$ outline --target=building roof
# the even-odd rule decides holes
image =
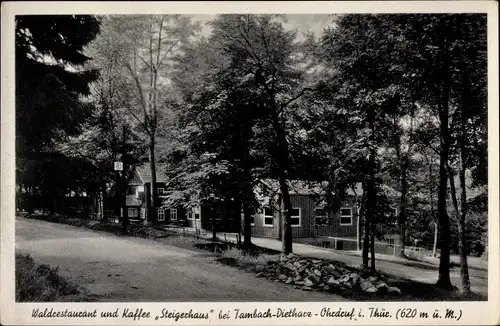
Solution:
[[[324,189],[327,183],[328,182],[320,182],[300,180],[287,180],[289,186],[289,190],[290,194],[301,195],[320,195],[324,194]],[[279,184],[278,180],[274,179],[262,179],[261,183],[272,192],[276,193],[280,192]],[[347,195],[352,196],[362,196],[363,192],[362,183],[356,183],[353,188],[349,186],[346,190]],[[401,193],[385,184],[381,186],[388,197],[398,197]]]
[[[150,183],[152,178],[150,167],[149,163],[143,165],[136,168],[136,170],[140,179],[141,179],[143,183]],[[156,182],[167,182],[167,179],[165,173],[165,167],[162,166],[158,164],[156,166]]]

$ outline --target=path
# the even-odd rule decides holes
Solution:
[[[99,296],[99,301],[118,302],[143,302],[148,301],[161,302],[200,301],[314,301],[318,302],[331,301],[346,301],[343,297],[325,293],[301,291],[286,285],[258,278],[251,274],[241,270],[214,262],[214,258],[209,254],[180,248],[141,238],[121,237],[102,232],[98,232],[76,227],[32,219],[16,218],[16,251],[31,254],[36,262],[59,267],[60,274],[72,281],[84,287],[91,293]]]

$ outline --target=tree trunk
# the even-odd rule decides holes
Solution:
[[[275,132],[277,150],[273,152],[277,168],[279,183],[284,206],[284,210],[282,232],[282,254],[288,254],[293,252],[293,244],[291,222],[291,214],[292,206],[288,186],[286,182],[287,178],[288,164],[289,157],[288,148],[285,131],[281,123],[280,123],[276,104],[273,97],[270,101],[271,110],[272,126]]]
[[[156,181],[156,173],[155,150],[155,139],[154,134],[150,137],[149,152],[149,156],[151,176],[151,183],[150,204],[149,213],[146,222],[152,222],[154,218],[153,214],[157,214],[155,209],[156,205],[157,186]]]
[[[288,186],[285,179],[283,175],[279,179],[281,192],[283,195],[284,208],[284,213],[282,233],[282,254],[288,254],[293,252],[293,244],[291,222],[291,212],[292,208],[291,201],[289,193]]]
[[[370,273],[374,274],[376,272],[376,268],[375,264],[376,260],[375,255],[375,222],[372,220],[370,224],[371,225],[370,244],[370,258],[371,256],[370,265]]]
[[[441,71],[441,84],[436,89],[436,95],[439,97],[438,106],[440,125],[440,152],[439,175],[438,202],[440,248],[441,252],[440,256],[439,277],[436,286],[445,289],[453,289],[450,278],[450,243],[451,239],[450,230],[450,220],[446,210],[447,202],[447,188],[448,180],[446,166],[448,164],[450,143],[449,120],[449,103],[451,83],[451,61],[446,38],[446,25],[440,36],[441,62],[440,61]]]
[[[436,257],[437,255],[437,251],[438,237],[439,225],[437,221],[434,221],[434,241],[433,246],[432,257]]]
[[[461,207],[461,211],[458,217],[459,248],[460,262],[460,272],[462,284],[462,289],[465,294],[469,294],[471,291],[470,286],[471,286],[469,277],[467,257],[468,251],[466,240],[466,229],[467,199],[465,175],[466,145],[466,120],[463,106],[462,109],[460,123],[460,132],[459,136],[460,152],[460,161],[459,176],[461,191],[460,197]]]
[[[466,225],[465,223],[467,211],[466,194],[465,175],[465,171],[463,166],[462,166],[459,173],[460,182],[461,190],[461,211],[458,217],[458,232],[459,244],[460,266],[460,272],[463,292],[467,294],[471,292],[470,286],[471,286],[469,277],[467,257],[468,251],[466,240]]]
[[[439,229],[440,249],[440,255],[439,276],[436,285],[438,287],[446,289],[453,289],[449,273],[450,271],[450,242],[451,238],[450,231],[450,220],[447,211],[447,192],[448,181],[446,165],[447,165],[449,156],[449,138],[448,115],[448,95],[442,95],[443,98],[440,104],[440,140],[441,146],[440,154],[439,175],[438,202]],[[449,90],[447,87],[444,92],[448,94]]]
[[[212,238],[214,241],[217,240],[217,232],[216,223],[215,210],[214,203],[212,200],[211,205],[212,223]]]
[[[127,192],[127,188],[129,179],[127,171],[126,158],[127,153],[126,152],[126,128],[124,124],[123,128],[122,143],[122,161],[123,165],[122,178],[122,205],[123,209],[122,228],[123,233],[127,235],[127,229],[129,224],[128,211],[126,203]]]
[[[370,217],[369,223],[370,229],[370,254],[371,258],[370,263],[370,273],[375,273],[375,235],[376,227],[375,204],[376,206],[375,181],[374,179],[375,175],[375,150],[372,146],[370,157],[369,166],[369,171],[370,171],[367,195],[369,207]]]
[[[123,171],[123,177],[122,186],[123,184],[122,191],[122,205],[123,209],[122,224],[122,230],[126,235],[127,233],[127,229],[129,224],[128,211],[126,203],[127,191],[126,173],[127,172]]]
[[[246,248],[250,248],[252,243],[251,242],[251,213],[250,208],[247,202],[245,200],[243,204],[244,224],[244,241],[243,246]]]
[[[398,256],[402,257],[406,257],[405,252],[406,228],[407,217],[406,213],[408,184],[407,181],[407,171],[408,161],[407,163],[408,158],[406,156],[402,165],[401,178],[401,192],[399,212],[399,223],[400,239],[399,243],[400,247],[399,251]]]
[[[369,259],[369,255],[368,254],[370,246],[369,242],[370,226],[368,215],[370,214],[369,209],[367,201],[368,201],[367,196],[367,189],[366,184],[364,184],[363,191],[364,203],[363,224],[364,228],[363,232],[363,236],[362,259],[362,263],[363,269],[368,270]]]

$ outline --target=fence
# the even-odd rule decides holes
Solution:
[[[337,250],[348,250],[352,251],[360,249],[356,239],[343,238],[331,237],[326,238],[322,238],[321,245],[323,247],[331,248]],[[399,244],[394,244],[387,242],[375,242],[374,247],[376,253],[388,255],[398,255],[400,251],[401,247]],[[432,255],[432,251],[421,247],[406,246],[404,252],[407,257],[412,258],[418,260],[422,260],[424,257]]]

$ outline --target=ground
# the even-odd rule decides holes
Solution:
[[[217,263],[209,254],[173,246],[145,239],[129,237],[122,237],[107,233],[93,231],[72,226],[18,217],[16,221],[16,252],[31,254],[37,263],[59,266],[59,271],[62,276],[86,289],[91,294],[96,295],[98,301],[119,302],[131,302],[230,301],[345,301],[346,299],[336,295],[316,292],[304,292],[279,283],[257,278],[250,273]]]
[[[384,274],[430,285],[436,283],[438,276],[438,260],[434,259],[434,263],[410,261],[387,255],[381,255],[377,254],[376,267],[378,271]],[[359,267],[361,263],[360,252],[336,251],[333,250],[300,243],[293,243],[293,249],[294,253],[304,256],[341,262],[352,267]],[[477,296],[476,300],[487,300],[488,280],[487,264],[484,262],[479,263],[477,259],[472,259],[469,265],[469,272],[471,284],[471,289]],[[253,238],[252,242],[259,246],[272,249],[280,250],[282,243],[275,239],[263,238]],[[453,285],[461,287],[460,269],[458,265],[454,264],[450,270],[450,277]],[[234,240],[234,236],[225,236],[229,240]],[[221,234],[219,237],[224,238]]]

